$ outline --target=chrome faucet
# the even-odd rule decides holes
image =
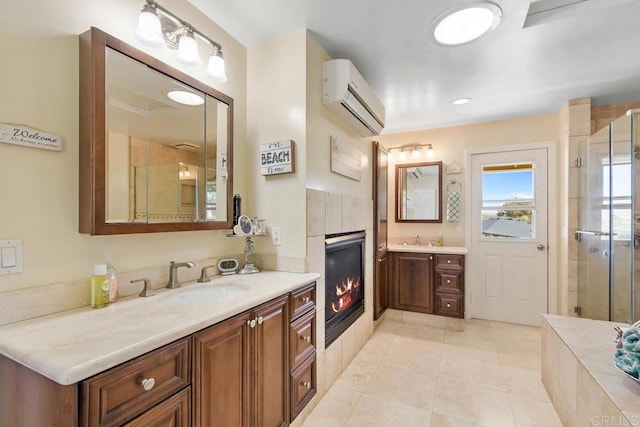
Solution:
[[[415,241],[415,245],[419,246],[420,244],[420,239],[419,235],[416,235]]]
[[[172,261],[170,263],[169,280],[166,288],[172,289],[179,288],[180,284],[177,279],[177,268],[181,267],[193,268],[196,265],[192,262],[174,263],[176,262]]]

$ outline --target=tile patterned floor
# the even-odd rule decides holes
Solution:
[[[540,363],[541,345],[540,328],[489,321],[469,320],[464,321],[464,332],[385,320],[378,328],[373,336],[303,423],[304,427],[331,427],[335,426],[358,427],[379,427],[504,426],[562,426],[541,381]]]

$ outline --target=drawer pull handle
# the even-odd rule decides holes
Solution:
[[[155,385],[155,379],[153,378],[145,378],[141,380],[141,384],[144,390],[146,391],[150,391]]]
[[[448,308],[452,307],[451,306],[451,303],[447,303],[446,306]]]
[[[310,302],[311,298],[310,300],[310,297],[306,296],[301,298],[303,303],[305,303],[305,304]]]
[[[310,389],[311,389],[311,383],[309,382],[302,382],[302,384],[305,388]]]
[[[250,328],[254,328],[256,325],[256,319],[250,319],[252,320],[247,320],[247,324]]]
[[[447,284],[451,284],[451,280],[449,278],[447,281]]]
[[[263,317],[261,316],[260,315],[257,319],[257,324],[259,325],[263,323]]]
[[[448,264],[451,264],[451,260],[449,258],[447,261]]]
[[[311,336],[300,336],[301,339],[306,342],[309,343],[311,342]]]

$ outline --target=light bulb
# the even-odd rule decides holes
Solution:
[[[426,154],[427,158],[433,158],[435,154],[432,146],[429,143]]]
[[[415,147],[412,153],[412,159],[418,159],[420,156],[420,152],[418,147]]]
[[[185,64],[192,65],[199,65],[201,62],[200,56],[199,56],[197,43],[193,35],[193,30],[188,29],[180,38],[179,43],[178,52],[176,56],[177,60]]]
[[[391,162],[394,160],[393,154],[390,149],[387,154],[387,159],[390,163]]]
[[[398,159],[401,160],[406,160],[407,156],[406,157],[406,153],[403,149],[399,154],[399,155]]]
[[[224,59],[222,53],[218,47],[214,47],[214,51],[209,58],[208,65],[206,70],[206,74],[210,77],[217,82],[226,82],[227,78],[225,70],[225,66]]]
[[[155,8],[149,4],[145,4],[139,17],[138,24],[135,35],[140,40],[150,45],[161,45],[163,42],[163,38],[161,30],[161,24]]]

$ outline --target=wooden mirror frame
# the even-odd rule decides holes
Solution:
[[[79,115],[79,232],[94,235],[126,234],[139,233],[232,229],[233,159],[233,99],[222,93],[100,30],[93,27],[80,36]],[[227,148],[227,174],[226,221],[180,222],[158,223],[106,223],[106,178],[105,173],[106,123],[105,68],[106,48],[110,48],[144,64],[154,70],[194,88],[228,105],[227,126],[228,131]]]
[[[443,204],[442,189],[443,161],[438,161],[436,162],[428,162],[404,164],[396,164],[395,181],[396,179],[395,186],[395,219],[396,223],[442,223]],[[400,170],[402,169],[414,167],[420,167],[423,166],[438,166],[438,208],[437,210],[438,218],[434,219],[405,219],[400,217],[400,203],[399,199],[402,192],[402,184],[400,178]]]

